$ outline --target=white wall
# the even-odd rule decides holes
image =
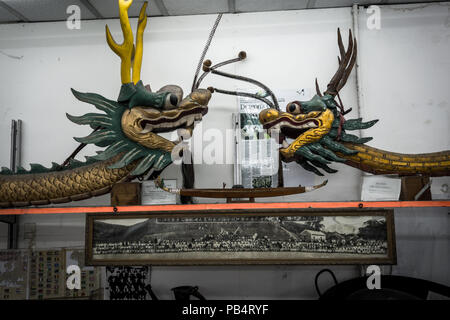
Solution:
[[[384,6],[381,13],[381,30],[368,30],[364,18],[368,16],[361,9],[360,30],[360,50],[363,100],[362,105],[362,116],[366,119],[382,119],[370,132],[374,139],[369,145],[403,153],[420,153],[440,151],[450,149],[450,92],[449,88],[450,66],[450,32],[449,3],[427,5],[418,4],[407,6]]]
[[[65,112],[76,115],[94,111],[94,107],[75,100],[69,89],[95,92],[114,99],[120,90],[119,59],[109,49],[104,40],[104,24],[108,24],[116,37],[120,39],[119,22],[115,20],[82,22],[82,30],[68,31],[63,23],[12,24],[0,26],[0,143],[3,147],[0,157],[0,165],[9,167],[10,120],[19,118],[24,121],[23,142],[23,165],[33,162],[50,165],[51,161],[62,162],[78,144],[70,137],[87,135],[91,129],[75,125],[66,119]],[[370,32],[365,26],[366,14],[361,9],[359,49],[363,96],[361,114],[367,120],[377,118],[381,121],[363,134],[375,138],[369,145],[398,152],[420,153],[449,149],[449,84],[450,59],[449,4],[438,4],[382,7],[382,29]],[[350,8],[224,15],[214,38],[208,56],[215,63],[234,57],[241,49],[248,52],[248,60],[223,69],[255,78],[275,89],[294,89],[313,86],[316,75],[323,89],[336,70],[337,43],[336,29],[346,30],[352,26]],[[185,284],[199,285],[208,298],[314,298],[313,277],[322,266],[245,266],[236,267],[154,267],[153,286],[162,297],[171,298],[169,288]],[[178,84],[187,91],[191,84],[196,65],[216,15],[150,18],[146,32],[142,79],[156,89],[169,83]],[[395,273],[414,276],[449,284],[448,233],[448,216],[445,209],[396,210],[396,221],[399,264],[392,269]],[[84,245],[84,215],[79,215],[22,216],[19,223],[35,222],[37,226],[36,248]],[[308,194],[259,201],[350,200],[359,199],[361,172],[342,165],[334,165],[340,172],[328,176],[329,182],[326,188]],[[210,110],[203,122],[203,128],[217,128],[223,131],[231,127],[231,113],[237,111],[236,98],[214,94],[210,104]],[[219,187],[224,181],[230,187],[233,183],[233,167],[224,165],[196,166],[196,187]],[[349,118],[357,118],[355,75],[354,71],[341,95],[346,106],[354,109]],[[243,84],[211,75],[204,82],[204,88],[210,85],[225,89],[243,88]],[[333,267],[340,281],[359,275],[359,268],[354,266]],[[104,196],[70,205],[109,204],[109,196]],[[179,168],[171,165],[162,176],[181,179]],[[417,247],[430,254],[423,261],[414,252]],[[88,146],[80,155],[92,155],[95,149]],[[29,246],[20,234],[20,248]],[[6,229],[0,228],[0,243],[3,238]]]

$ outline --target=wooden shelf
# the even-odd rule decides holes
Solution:
[[[111,206],[75,207],[58,207],[28,208],[12,208],[0,209],[0,215],[46,214],[79,213],[133,213],[144,212],[167,211],[179,212],[180,211],[188,211],[231,210],[262,209],[334,209],[357,208],[394,208],[417,207],[450,207],[450,201],[379,201],[375,202],[361,201],[354,201],[350,202],[294,202],[272,203],[231,203],[209,204],[175,205],[154,205],[132,206],[119,206],[115,207]]]

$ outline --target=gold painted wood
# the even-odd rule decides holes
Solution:
[[[284,196],[309,192],[321,188],[327,184],[328,180],[326,180],[321,184],[313,186],[306,186],[278,188],[244,188],[224,189],[226,188],[218,189],[173,189],[165,187],[159,176],[155,181],[156,186],[167,192],[181,195],[184,196],[210,198],[247,198],[270,197]]]
[[[131,83],[131,78],[130,73],[133,61],[133,75],[132,79],[135,84],[140,80],[140,74],[142,62],[143,48],[143,35],[147,22],[147,17],[145,12],[147,7],[147,2],[144,2],[140,12],[136,37],[136,46],[134,46],[133,33],[130,24],[128,13],[129,8],[133,2],[133,0],[119,0],[119,15],[121,27],[124,39],[123,43],[120,45],[114,40],[107,25],[105,28],[107,42],[112,51],[116,53],[121,59],[121,78],[122,84]]]
[[[136,44],[133,65],[133,74],[132,79],[135,84],[140,80],[140,76],[142,63],[143,49],[143,35],[147,22],[146,10],[148,2],[144,2],[140,12],[136,36]]]
[[[347,159],[347,164],[363,171],[375,174],[386,174],[415,175],[422,174],[432,176],[444,176],[450,174],[450,151],[445,151],[432,153],[418,154],[406,154],[396,153],[378,149],[364,144],[343,143],[347,148],[359,151],[356,155],[345,155],[341,153],[336,153],[341,157]]]
[[[288,113],[283,113],[284,117],[289,116],[297,121],[312,118],[316,119],[320,125],[316,128],[310,129],[296,138],[287,148],[280,148],[280,152],[284,158],[289,158],[293,157],[295,152],[301,147],[318,141],[331,131],[330,130],[334,119],[334,114],[328,109],[323,112],[319,113],[315,112],[305,115],[301,115],[293,116]]]
[[[109,192],[113,184],[127,180],[129,174],[135,166],[135,162],[121,169],[111,169],[107,167],[116,161],[123,155],[119,155],[109,160],[103,161],[73,169],[41,173],[12,175],[0,175],[0,207],[39,205],[43,205],[53,203],[62,203],[90,198],[90,197],[102,195]]]

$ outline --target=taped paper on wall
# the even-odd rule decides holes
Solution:
[[[0,253],[0,300],[21,300],[26,299],[26,295],[28,267],[28,259],[29,253],[25,250],[2,250]]]
[[[154,180],[152,180],[142,182],[142,205],[152,205],[173,204],[177,204],[177,198],[176,194],[169,193],[155,186]],[[164,185],[169,188],[176,189],[177,187],[177,179],[164,179]]]
[[[432,183],[431,184],[431,190],[432,200],[450,200],[450,177],[435,177],[431,178]]]
[[[363,177],[363,181],[361,197],[361,201],[395,201],[399,199],[401,188],[401,179],[395,178],[390,178],[382,176],[367,176]]]
[[[278,144],[272,139],[257,139],[253,140],[246,140],[242,142],[241,147],[242,148],[241,155],[243,155],[241,164],[242,182],[245,187],[256,188],[271,188],[276,179],[271,178],[277,174],[278,166]]]

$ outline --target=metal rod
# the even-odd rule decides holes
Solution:
[[[19,119],[19,123],[15,120],[11,120],[11,139],[10,162],[10,167],[11,171],[16,172],[17,170],[17,155],[20,161],[20,153],[18,156],[18,152],[17,143],[19,137],[20,140],[20,135],[18,136],[18,126],[22,127],[21,126],[21,122]],[[12,217],[12,222],[8,224],[8,228],[7,249],[16,249],[18,240],[18,230],[17,217]]]
[[[21,161],[22,141],[22,120],[18,119],[20,120],[17,120],[16,133],[15,152],[15,165],[16,171],[14,172],[17,172],[17,168],[21,166]]]
[[[361,111],[363,107],[363,100],[364,102],[363,96],[361,79],[361,75],[360,64],[361,54],[358,54],[356,58],[355,69],[356,73],[355,74],[355,79],[357,98],[357,118],[363,117]],[[358,4],[354,4],[352,8],[352,13],[353,33],[354,39],[360,44],[359,33],[359,8]],[[363,132],[360,128],[358,131],[360,137],[363,137]]]
[[[8,237],[7,248],[10,249],[17,249],[18,231],[18,225],[17,220],[18,216],[15,216],[16,219],[15,220],[13,223],[9,223],[8,226]]]
[[[69,164],[71,160],[75,158],[75,156],[88,144],[84,143],[81,143],[72,153],[63,163],[59,168],[59,170],[63,169],[64,168]],[[92,133],[93,133],[103,128],[100,126],[99,126],[95,128]]]
[[[259,95],[249,93],[232,91],[225,90],[214,88],[213,89],[219,93],[238,96],[250,97],[261,101],[265,103],[271,107],[271,108],[275,108],[275,107],[271,101],[262,97],[258,96]]]
[[[198,88],[203,79],[208,75],[211,70],[214,70],[225,65],[241,61],[244,59],[240,57],[236,58],[224,61],[213,66],[209,70],[205,72],[199,77],[195,86],[195,88]]]
[[[276,187],[281,188],[285,187],[284,186],[284,182],[283,167],[283,163],[281,158],[279,154],[278,155],[278,186]]]
[[[240,114],[238,113],[233,113],[233,118],[232,116],[233,121],[234,137],[234,148],[235,152],[234,171],[234,185],[240,185],[242,184],[241,175],[241,158],[240,160],[241,154],[240,149],[241,145],[240,141],[241,141],[240,137],[241,133],[240,124]]]
[[[211,70],[211,73],[230,78],[251,83],[265,90],[271,97],[273,101],[274,108],[278,110],[280,110],[277,99],[273,92],[265,85],[262,83],[256,80],[250,78],[232,74],[216,70]]]
[[[16,160],[15,158],[16,154],[15,150],[16,144],[16,132],[17,124],[16,120],[12,120],[11,123],[11,140],[10,159],[10,168],[12,172],[16,172]]]
[[[356,102],[357,108],[356,107],[357,113],[357,118],[361,118],[362,114],[361,110],[363,109],[363,92],[361,78],[360,62],[361,56],[361,52],[356,56],[355,71],[355,76],[356,94],[357,98]],[[352,15],[353,35],[357,43],[361,44],[359,37],[359,6],[355,3],[352,7]],[[361,192],[364,178],[364,172],[360,171],[361,173],[360,178],[359,189]],[[364,130],[359,129],[358,132],[359,137],[363,138],[365,134],[364,135]]]

